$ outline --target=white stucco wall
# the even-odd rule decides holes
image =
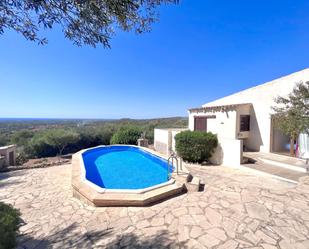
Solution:
[[[171,138],[170,131],[167,129],[154,129],[154,146],[155,150],[163,154],[167,155],[170,147],[171,145]]]
[[[218,165],[235,166],[240,166],[242,159],[242,140],[232,139],[228,138],[224,138],[218,137],[218,146],[215,151],[210,160],[214,164]],[[175,152],[175,135],[182,131],[187,129],[155,129],[154,134],[154,142],[156,151],[157,151],[163,154],[168,155],[170,151],[166,148],[172,148]]]
[[[163,154],[168,155],[170,151],[171,150],[176,151],[175,148],[175,135],[182,131],[183,131],[188,129],[171,128],[169,129],[155,129],[154,132],[154,146],[156,150],[157,151]]]
[[[171,133],[172,141],[171,139],[172,145],[171,147],[173,151],[176,151],[175,147],[176,145],[175,137],[176,135],[177,134],[186,129],[182,129],[184,130],[172,130]]]
[[[253,107],[250,112],[251,117],[250,120],[250,136],[244,144],[249,148],[255,150],[259,150],[263,152],[270,152],[270,139],[271,121],[270,116],[272,112],[271,107],[275,104],[274,99],[278,96],[285,96],[290,93],[298,82],[304,82],[309,81],[309,69],[304,70],[300,71],[278,79],[266,83],[237,93],[205,104],[203,107],[211,106],[235,104],[246,103],[252,103]],[[189,128],[192,129],[192,120]]]
[[[236,110],[230,110],[232,111],[224,112],[218,112],[196,113],[189,113],[189,129],[193,131],[194,129],[194,117],[197,116],[211,116],[215,114],[216,118],[211,118],[207,119],[207,131],[216,134],[220,137],[222,137],[234,139],[236,136],[236,124],[237,114]]]
[[[213,164],[235,167],[239,166],[242,162],[243,152],[242,147],[243,149],[243,141],[241,140],[218,137],[218,145],[210,160]]]

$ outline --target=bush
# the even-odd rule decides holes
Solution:
[[[184,131],[179,133],[175,136],[176,144],[176,150],[179,156],[183,158],[185,161],[192,162],[196,162],[200,163],[208,160],[211,156],[214,150],[218,144],[217,136],[211,132],[191,131]]]
[[[20,212],[12,207],[13,206],[5,204],[1,202],[0,203],[0,249],[7,249],[14,248],[16,245],[16,235],[18,227],[19,221]]]
[[[16,164],[18,165],[22,165],[28,161],[28,160],[25,153],[23,152],[22,152],[18,154],[16,158]]]
[[[124,127],[120,128],[116,133],[115,132],[111,139],[111,144],[126,144],[137,145],[137,141],[140,137],[142,132],[141,131],[138,127],[131,126],[129,127]]]

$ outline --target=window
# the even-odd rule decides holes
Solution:
[[[240,115],[240,132],[250,131],[250,115]]]

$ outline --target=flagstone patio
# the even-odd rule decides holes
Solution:
[[[206,184],[204,192],[188,193],[149,207],[121,207],[97,208],[87,205],[72,197],[71,180],[71,165],[67,165],[41,169],[23,170],[0,174],[0,200],[12,204],[21,210],[24,225],[20,227],[19,248],[223,248],[229,249],[240,248],[255,248],[270,249],[274,248],[289,249],[304,249],[309,248],[309,178],[303,178],[298,186],[260,175],[244,169],[238,170],[225,167],[188,167],[196,174],[204,179]]]

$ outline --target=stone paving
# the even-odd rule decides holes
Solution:
[[[149,207],[140,208],[134,207],[121,207],[97,208],[84,204],[72,197],[72,191],[70,185],[71,165],[39,169],[23,170],[0,174],[0,200],[12,204],[21,211],[24,224],[20,227],[19,248],[218,248],[222,249],[251,248],[271,249],[275,248],[288,249],[309,249],[309,178],[303,178],[299,185],[293,185],[261,175],[257,175],[244,169],[239,170],[223,167],[190,167],[191,171],[205,180],[205,187],[204,192],[188,193]]]

